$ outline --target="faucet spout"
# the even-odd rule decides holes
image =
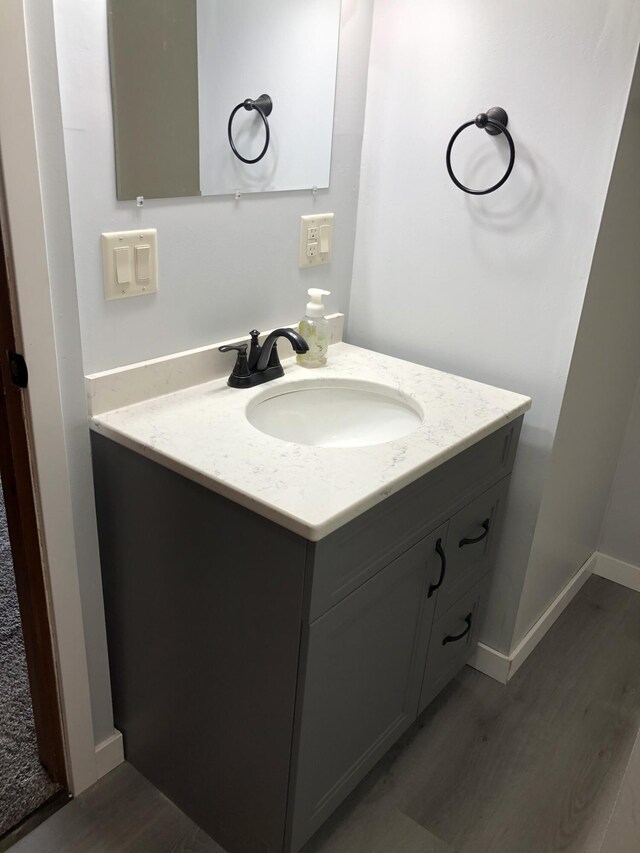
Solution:
[[[309,347],[304,338],[295,331],[289,328],[279,328],[270,333],[261,347],[259,343],[259,332],[255,329],[250,333],[251,341],[250,349],[247,356],[248,343],[243,343],[236,345],[225,345],[219,348],[219,352],[237,351],[236,363],[227,383],[232,388],[250,388],[283,376],[284,372],[279,360],[276,343],[278,338],[283,337],[289,341],[296,353],[303,353],[308,351]]]
[[[255,366],[255,370],[259,372],[263,371],[271,364],[272,358],[272,352],[279,337],[284,337],[290,342],[293,348],[296,353],[302,353],[307,352],[309,348],[307,343],[301,335],[292,329],[284,328],[279,328],[271,332],[265,340],[262,346],[259,357]]]

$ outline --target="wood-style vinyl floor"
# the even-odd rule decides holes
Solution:
[[[304,853],[553,853],[640,853],[640,802],[640,746],[633,748],[640,726],[640,594],[593,576],[506,688],[467,666],[304,848]],[[13,846],[12,853],[176,853],[224,852],[129,765],[124,764]]]

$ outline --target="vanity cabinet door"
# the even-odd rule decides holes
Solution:
[[[436,619],[449,610],[452,605],[473,586],[486,575],[492,567],[497,543],[499,539],[504,506],[509,482],[508,476],[485,492],[453,516],[449,523],[446,545],[446,570],[444,580],[439,590],[435,615]]]
[[[293,798],[291,849],[297,850],[372,767],[415,718],[436,597],[428,592],[441,576],[441,561],[435,545],[445,540],[446,529],[444,525],[395,560],[309,626],[307,650]]]
[[[476,648],[482,612],[491,578],[485,578],[473,587],[454,604],[448,611],[435,621],[431,633],[419,705],[420,714],[432,700],[469,660]]]

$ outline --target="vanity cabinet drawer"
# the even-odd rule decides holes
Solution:
[[[440,568],[435,546],[445,533],[443,528],[420,542],[309,626],[305,667],[301,674],[303,681],[299,741],[293,804],[292,849],[297,850],[364,776],[415,718],[436,598],[428,595],[428,587],[438,580]]]
[[[518,418],[404,488],[318,542],[310,543],[308,564],[312,569],[311,601],[309,619],[313,621],[340,601],[386,565],[495,483],[507,476],[512,470],[522,419]]]
[[[450,609],[434,622],[431,632],[419,704],[418,714],[425,708],[471,657],[476,647],[482,612],[491,578],[485,578],[473,587],[454,604]]]
[[[447,611],[464,593],[484,576],[492,566],[499,537],[505,502],[510,478],[507,477],[477,498],[453,516],[449,523],[445,551],[445,568],[443,581],[438,591],[436,610],[436,619]]]

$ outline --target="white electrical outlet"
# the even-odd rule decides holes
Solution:
[[[299,268],[326,264],[331,260],[333,237],[333,213],[301,216],[299,252]]]
[[[155,229],[144,229],[127,232],[110,232],[101,234],[104,286],[104,297],[108,300],[144,295],[156,292],[158,288],[157,263],[157,233]]]

